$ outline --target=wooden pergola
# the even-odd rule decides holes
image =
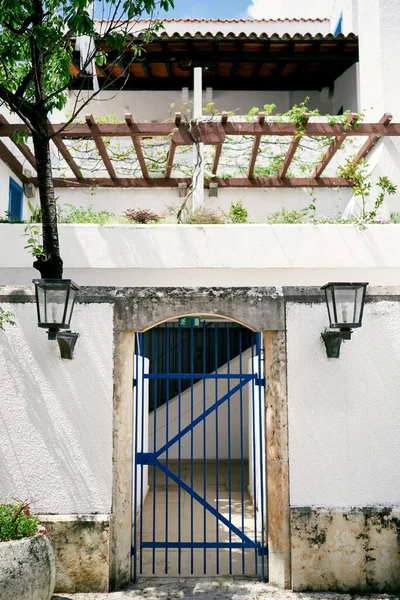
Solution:
[[[112,187],[139,188],[176,187],[180,184],[192,184],[192,178],[171,177],[175,152],[178,146],[191,146],[199,142],[216,148],[212,169],[212,176],[205,184],[215,183],[222,188],[231,187],[237,188],[348,187],[352,184],[344,178],[323,176],[326,168],[347,137],[367,137],[353,160],[354,165],[364,158],[383,136],[400,136],[400,123],[391,123],[392,115],[385,113],[378,123],[356,123],[357,114],[350,114],[347,125],[310,122],[306,116],[301,135],[295,123],[268,121],[263,113],[259,113],[256,120],[243,122],[223,112],[219,121],[209,120],[188,123],[183,121],[181,114],[177,112],[174,121],[161,123],[135,123],[131,114],[125,114],[125,123],[107,124],[96,122],[92,115],[87,115],[84,124],[49,124],[49,132],[53,135],[52,140],[74,177],[54,177],[54,187]],[[237,136],[249,136],[252,140],[252,148],[247,168],[247,177],[225,178],[218,175],[219,164],[225,140]],[[330,145],[310,177],[287,177],[288,171],[300,142],[304,137],[317,138],[331,138]],[[286,138],[289,142],[288,149],[278,177],[254,177],[254,171],[260,152],[260,142],[276,136]],[[120,138],[131,139],[141,172],[139,177],[121,177],[117,175],[103,138]],[[72,139],[92,139],[97,149],[109,177],[84,177],[81,168],[74,159],[65,142]],[[150,177],[143,152],[142,139],[164,138],[170,142],[164,177]],[[36,163],[32,152],[27,144],[14,142],[13,134],[17,130],[21,130],[23,126],[10,123],[0,115],[0,138],[9,138],[29,164],[36,170]],[[22,182],[37,184],[37,177],[27,177],[22,163],[4,142],[0,140],[0,157]]]

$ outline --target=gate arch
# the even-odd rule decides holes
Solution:
[[[143,332],[158,324],[168,321],[181,315],[217,315],[244,325],[254,331],[262,332],[262,343],[266,358],[266,378],[269,382],[266,395],[267,414],[266,423],[266,439],[268,506],[269,580],[284,587],[290,587],[290,547],[287,430],[286,357],[286,343],[283,294],[275,288],[133,288],[116,290],[114,304],[114,397],[113,420],[113,479],[112,512],[110,522],[110,589],[118,589],[129,584],[131,578],[132,474],[133,461],[132,442],[132,393],[134,338],[136,332]]]

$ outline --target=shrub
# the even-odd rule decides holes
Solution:
[[[152,210],[137,208],[139,209],[129,209],[125,212],[125,216],[130,222],[138,224],[142,224],[157,223],[159,222],[161,218],[158,214],[151,211]]]
[[[248,213],[247,208],[243,207],[242,200],[235,202],[237,203],[232,202],[228,215],[230,222],[234,224],[240,224],[247,223]]]
[[[223,224],[226,222],[223,215],[219,214],[213,210],[208,208],[204,208],[198,210],[193,213],[186,219],[185,224],[195,224],[199,225],[204,224]]]
[[[93,205],[91,205],[87,208],[80,206],[76,206],[69,204],[65,204],[61,213],[59,220],[60,223],[66,223],[73,224],[71,223],[84,224],[105,224],[116,221],[116,214],[106,211],[93,211]],[[67,212],[64,212],[65,207],[67,207]]]
[[[0,542],[4,542],[12,540],[16,540],[34,535],[38,532],[39,519],[36,516],[31,514],[28,505],[22,502],[18,502],[15,504],[10,504],[0,505]]]

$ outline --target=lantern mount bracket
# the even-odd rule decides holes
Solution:
[[[74,350],[79,334],[74,332],[68,331],[65,331],[56,333],[56,338],[59,346],[61,358],[64,359],[72,359]]]
[[[343,328],[337,331],[326,331],[321,334],[326,350],[328,358],[339,358],[340,354],[341,345],[343,340],[350,340],[353,333],[351,329],[345,329]]]

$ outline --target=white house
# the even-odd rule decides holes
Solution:
[[[382,174],[400,184],[398,91],[400,87],[398,17],[391,0],[336,0],[331,20],[235,21],[169,21],[148,48],[145,61],[133,64],[125,74],[112,65],[108,73],[127,84],[117,97],[106,90],[83,111],[82,122],[68,127],[54,150],[54,179],[60,207],[68,203],[121,214],[128,208],[146,208],[161,213],[167,205],[181,203],[191,191],[197,206],[226,211],[240,198],[249,213],[249,224],[179,224],[127,225],[60,224],[59,232],[66,277],[81,285],[70,327],[80,335],[72,360],[61,360],[58,345],[38,329],[32,278],[37,277],[24,243],[25,224],[0,224],[0,307],[14,313],[16,325],[0,330],[0,372],[2,380],[0,502],[26,498],[54,535],[58,572],[58,591],[115,590],[142,575],[252,574],[296,590],[396,592],[400,584],[398,461],[400,457],[398,400],[400,341],[400,241],[396,224],[266,224],[267,215],[283,209],[300,211],[315,198],[315,214],[331,216],[353,206],[352,187],[336,170],[347,155],[367,155],[374,183]],[[320,334],[330,325],[321,286],[329,282],[369,282],[361,327],[341,345],[340,358],[329,358]],[[17,149],[8,136],[17,120],[8,114],[0,148],[0,202],[28,218],[26,193],[34,194],[35,174],[28,148]],[[308,97],[308,108],[335,115],[347,110],[364,114],[360,126],[311,115],[301,137],[287,118],[278,123],[262,113],[264,105],[275,103],[280,114]],[[112,141],[105,147],[110,158],[91,167],[91,156],[100,151],[96,128]],[[193,68],[202,68],[203,88],[191,106]],[[385,200],[384,216],[399,210],[397,193]],[[300,154],[315,165],[305,175],[294,158]],[[198,107],[211,102],[220,113],[198,115]],[[100,117],[112,113],[123,123],[102,124]],[[351,301],[343,301],[340,316],[347,324]],[[278,173],[266,172],[279,153]],[[64,122],[67,113],[52,115],[53,124]],[[75,153],[72,172],[64,147]],[[339,149],[347,135],[355,143]],[[254,105],[260,110],[245,118]]]

